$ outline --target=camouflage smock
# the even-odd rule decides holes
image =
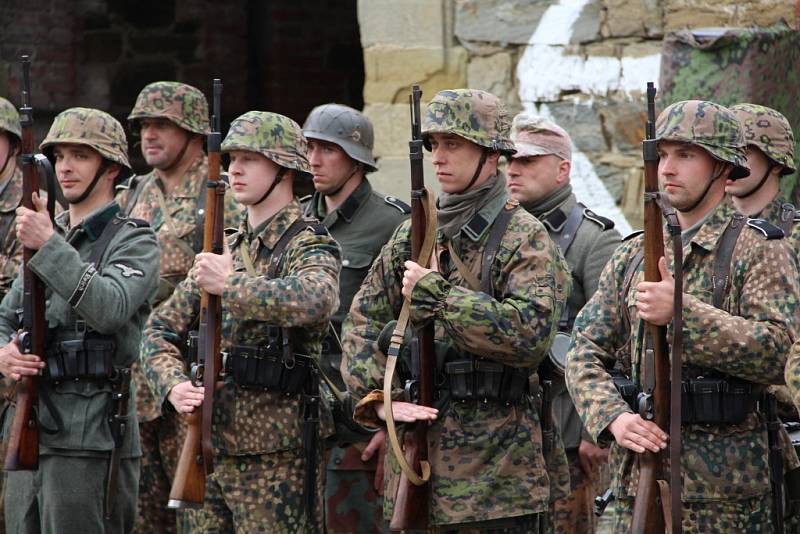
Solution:
[[[442,254],[439,260],[440,271],[446,274],[428,273],[414,286],[411,304],[411,319],[416,325],[435,319],[437,343],[452,349],[450,357],[459,359],[470,353],[519,368],[535,369],[546,356],[571,282],[566,263],[542,224],[521,208],[512,216],[490,270],[497,299],[469,289],[449,258]],[[429,457],[432,469],[431,525],[449,525],[540,513],[547,510],[550,484],[542,453],[541,421],[530,397],[515,407],[474,401],[441,405],[438,419],[429,427]],[[358,399],[382,387],[386,359],[375,342],[384,326],[399,315],[403,300],[401,292],[405,261],[410,259],[410,221],[399,226],[376,260],[354,300],[343,326],[343,376],[349,389]],[[488,227],[474,240],[461,230],[455,244],[466,266],[476,273],[489,233]],[[384,517],[390,516],[400,472],[390,449],[387,453]],[[370,405],[355,417],[362,424],[378,426]],[[479,212],[487,221],[494,221],[503,205],[488,205]],[[395,388],[396,398],[401,398],[400,388]]]
[[[17,239],[14,225],[16,217],[16,209],[21,205],[22,195],[22,171],[17,167],[8,177],[6,183],[0,186],[0,231],[4,231],[4,235],[0,234],[0,300],[9,291],[14,280],[17,276],[22,260],[22,247]]]
[[[46,318],[49,328],[64,332],[74,332],[76,319],[83,319],[89,328],[112,338],[116,347],[112,361],[114,366],[129,366],[138,358],[141,332],[150,311],[150,305],[157,288],[159,253],[155,236],[150,228],[125,223],[110,242],[97,269],[89,260],[95,243],[105,227],[118,214],[119,206],[114,201],[88,216],[74,228],[69,226],[69,211],[57,216],[54,235],[32,256],[29,266],[46,286],[47,305]],[[107,418],[111,397],[111,386],[107,381],[71,380],[56,384],[43,379],[39,381],[40,397],[38,412],[43,428],[57,428],[56,419],[41,397],[48,394],[63,423],[63,430],[54,434],[40,432],[40,453],[73,456],[106,456],[113,446]],[[0,307],[0,337],[4,345],[18,329],[16,310],[22,306],[22,278],[18,277]],[[133,410],[136,396],[132,393],[128,410],[134,424],[128,425],[121,457],[140,456],[138,427]]]
[[[202,154],[186,171],[177,187],[164,197],[175,228],[166,223],[157,199],[156,187],[163,191],[163,185],[155,170],[143,176],[133,177],[118,187],[118,200],[131,217],[148,221],[155,232],[159,243],[161,255],[159,290],[154,304],[155,308],[169,296],[180,281],[184,279],[192,266],[195,254],[195,240],[199,238],[200,249],[202,245],[202,218],[198,229],[198,208],[200,196],[206,194],[206,184],[208,173],[207,157]],[[162,407],[147,384],[138,362],[133,368],[134,381],[137,385],[137,411],[141,422],[152,421],[161,415]],[[226,193],[225,204],[225,227],[239,227],[242,207],[237,204],[230,193]],[[129,205],[133,192],[134,184],[140,184],[141,189],[133,207]]]
[[[295,199],[270,219],[261,233],[251,238],[244,221],[229,240],[235,272],[227,278],[222,297],[222,351],[228,351],[236,334],[238,344],[254,345],[263,342],[267,325],[292,327],[295,352],[319,359],[322,340],[327,332],[328,321],[338,305],[338,277],[341,265],[339,247],[329,235],[316,235],[312,228],[301,231],[289,243],[283,254],[277,278],[253,277],[246,272],[238,244],[245,239],[257,273],[266,273],[271,251],[281,236],[301,214],[300,204]],[[240,388],[227,377],[223,387],[216,392],[213,434],[215,450],[229,455],[262,454],[302,447],[302,426],[300,397]],[[194,326],[200,307],[200,291],[193,268],[168,299],[152,313],[144,333],[141,355],[143,369],[159,400],[165,402],[172,387],[188,380],[188,362],[184,361],[178,344]],[[326,410],[322,418],[322,436],[331,434],[332,422]]]
[[[716,245],[734,212],[729,200],[714,208],[684,251],[684,296],[683,300],[684,340],[683,363],[713,369],[763,385],[781,383],[787,350],[795,336],[797,320],[798,273],[783,240],[768,241],[750,227],[743,229],[734,249],[728,290],[721,309],[714,308],[711,282]],[[633,255],[642,247],[642,237],[638,236],[621,245],[603,271],[598,290],[579,314],[574,328],[567,366],[567,385],[588,431],[602,445],[614,441],[608,427],[618,416],[631,410],[617,392],[606,370],[619,361],[634,378],[638,376],[640,339],[624,318],[623,306],[627,308],[632,325],[640,325],[635,305],[637,284],[643,279],[643,265],[633,278],[628,294],[622,294],[626,268]],[[766,428],[762,416],[752,413],[740,425],[684,425],[682,429],[682,501],[687,502],[721,502],[766,496],[770,490]],[[610,463],[616,495],[635,495],[638,473],[634,453],[612,442]],[[667,264],[672,265],[671,245],[665,242]]]

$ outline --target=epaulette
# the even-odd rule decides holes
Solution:
[[[614,221],[608,218],[598,215],[592,211],[588,208],[583,209],[583,217],[599,225],[603,231],[613,229],[615,225]]]
[[[229,237],[237,233],[240,230],[236,227],[225,227],[223,231],[226,237]]]
[[[782,229],[774,225],[763,219],[755,218],[748,218],[747,222],[747,226],[753,228],[761,233],[764,239],[768,240],[781,239],[785,237],[785,235]]]
[[[800,221],[800,210],[796,210],[794,216],[794,222],[796,222]]]
[[[226,184],[226,186],[230,187],[230,177],[228,173],[226,172],[221,172],[219,176],[220,181],[221,181]]]
[[[399,210],[402,214],[406,215],[410,213],[411,209],[409,205],[397,198],[393,196],[388,195],[384,197],[384,202],[389,205]]]
[[[130,190],[135,188],[138,183],[143,177],[138,175],[133,175],[124,180],[119,184],[115,186],[115,190]]]
[[[326,226],[319,221],[316,217],[304,215],[303,220],[308,224],[307,228],[312,231],[316,235],[328,235],[328,230]]]
[[[636,230],[627,235],[623,237],[622,241],[624,242],[632,239],[644,233],[644,230]]]
[[[138,228],[149,228],[151,224],[147,221],[142,219],[132,218],[126,218],[120,217],[125,223]]]
[[[302,204],[304,204],[311,200],[311,199],[313,195],[311,194],[309,194],[302,197],[298,198],[298,202]]]

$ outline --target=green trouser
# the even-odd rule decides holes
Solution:
[[[120,462],[118,481],[114,509],[110,520],[104,519],[104,502],[108,460],[103,458],[48,456],[40,456],[39,470],[7,472],[5,502],[7,532],[23,534],[116,534],[129,533],[133,528],[138,492],[139,458],[125,459]]]

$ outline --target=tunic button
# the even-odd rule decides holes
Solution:
[[[348,259],[343,259],[342,262],[342,266],[346,267],[349,266],[350,263]]]

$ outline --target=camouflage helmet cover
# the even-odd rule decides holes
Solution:
[[[372,124],[365,115],[353,108],[339,104],[326,104],[315,107],[308,116],[303,126],[303,133],[307,139],[315,139],[333,143],[340,147],[353,159],[365,165],[367,173],[378,170],[372,153],[374,145],[374,134]]]
[[[40,150],[51,158],[53,145],[64,143],[86,145],[97,151],[103,158],[119,164],[130,171],[131,167],[127,155],[128,145],[123,127],[116,119],[107,113],[96,109],[76,107],[65,110],[56,116],[45,139],[40,145]]]
[[[509,155],[516,151],[510,137],[511,120],[505,106],[498,97],[485,91],[469,89],[440,90],[429,103],[422,119],[422,133],[425,146],[430,151],[429,135],[433,133],[448,133],[457,135],[486,148],[499,151]]]
[[[168,119],[181,128],[197,134],[208,134],[210,130],[209,117],[209,107],[205,95],[198,89],[187,84],[170,81],[157,81],[149,84],[142,89],[130,114],[127,119],[134,123],[139,119],[148,118],[161,118]]]
[[[0,97],[0,129],[16,136],[17,140],[21,140],[21,129],[19,113],[14,105],[5,98]]]
[[[773,162],[782,166],[781,175],[787,175],[795,172],[795,141],[792,129],[786,117],[776,110],[756,104],[743,103],[735,105],[730,108],[741,124],[744,134],[745,144],[757,147]]]
[[[301,172],[310,173],[310,169],[307,157],[307,142],[299,125],[291,119],[277,113],[256,111],[250,111],[233,120],[221,147],[221,152],[228,152],[236,150],[243,150],[255,152],[261,154],[278,165]]]
[[[715,159],[733,165],[732,179],[742,178],[749,175],[749,169],[746,164],[744,137],[741,126],[734,113],[725,107],[709,101],[687,100],[674,103],[661,112],[656,121],[656,141],[670,141],[693,144],[703,148]]]

